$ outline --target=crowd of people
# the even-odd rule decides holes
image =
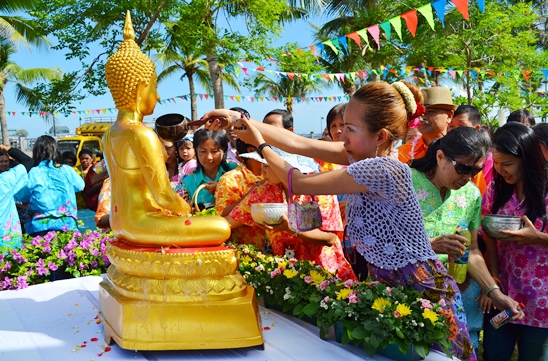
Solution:
[[[390,285],[404,285],[424,292],[430,300],[445,303],[444,310],[452,323],[452,351],[455,357],[465,360],[477,360],[479,333],[483,329],[483,360],[509,360],[517,346],[520,360],[548,360],[548,123],[535,124],[535,117],[526,110],[515,111],[492,135],[483,127],[479,111],[470,105],[454,105],[450,90],[444,87],[420,88],[403,80],[395,83],[372,82],[359,89],[348,103],[335,105],[327,115],[327,126],[320,141],[294,134],[292,114],[279,108],[269,112],[258,122],[243,108],[215,109],[203,115],[211,121],[174,143],[160,138],[163,148],[156,155],[164,159],[166,174],[172,189],[196,211],[213,209],[231,225],[231,241],[253,245],[269,253],[314,261],[343,279],[380,281]],[[0,145],[1,232],[1,252],[21,247],[21,234],[42,235],[51,230],[68,231],[77,230],[77,209],[96,210],[95,220],[98,227],[109,229],[112,220],[110,213],[111,183],[108,166],[100,155],[84,149],[77,155],[70,152],[61,154],[54,138],[44,135],[36,140],[32,158],[15,149]],[[318,204],[322,220],[320,228],[300,232],[292,228],[286,215],[278,225],[257,224],[251,214],[251,205],[258,203],[308,203],[313,201]],[[508,238],[494,239],[482,231],[481,218],[486,214],[522,216],[524,227],[518,231],[505,231]],[[459,284],[447,272],[448,263],[464,254],[468,239],[458,232],[466,228],[470,233],[469,258],[466,279]],[[504,309],[510,309],[513,315],[510,325],[495,329],[486,321]]]

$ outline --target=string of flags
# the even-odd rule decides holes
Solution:
[[[18,112],[12,111],[7,111],[8,116],[15,116],[19,115],[26,116],[30,116],[37,115],[48,118],[54,115],[62,115],[66,116],[71,115],[94,115],[115,114],[119,111],[115,108],[100,108],[98,109],[76,110],[66,113],[57,112],[29,111]],[[230,100],[240,102],[246,101],[253,102],[259,101],[260,102],[275,102],[282,103],[288,99],[284,97],[253,96],[233,95],[225,95],[224,97],[226,101]],[[331,95],[327,96],[295,97],[291,99],[297,103],[310,101],[311,102],[337,102],[349,101],[350,97],[347,95]],[[189,94],[169,98],[163,99],[158,102],[161,105],[173,103],[177,103],[177,100],[190,101],[192,96]],[[195,94],[201,100],[214,99],[212,94]]]
[[[381,49],[380,36],[380,31],[383,30],[387,39],[390,40],[392,35],[392,27],[402,42],[402,19],[404,20],[411,35],[415,37],[418,24],[418,12],[424,17],[432,29],[435,30],[434,15],[434,10],[440,20],[443,28],[445,25],[444,21],[445,13],[445,8],[447,4],[447,0],[438,0],[411,10],[380,23],[372,25],[363,29],[315,44],[307,47],[316,57],[326,54],[326,49],[330,49],[337,55],[341,52],[348,54],[348,39],[353,40],[361,50],[363,41],[364,51],[369,47],[373,48],[369,42],[369,35],[375,40],[377,50]],[[465,20],[469,20],[468,8],[469,8],[468,0],[449,0],[462,15]],[[477,0],[478,7],[482,13],[485,11],[485,0]]]

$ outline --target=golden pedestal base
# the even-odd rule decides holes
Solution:
[[[222,267],[208,267],[210,276],[206,277],[211,285],[204,290],[201,272],[191,272],[185,275],[179,274],[161,279],[150,270],[149,261],[158,271],[167,262],[169,267],[173,267],[173,262],[177,263],[178,268],[192,269],[195,262],[201,265],[207,264],[208,257],[217,260],[226,265],[226,270],[234,270],[232,250],[223,247],[210,252],[204,249],[186,250],[172,253],[140,248],[128,250],[132,246],[114,242],[107,247],[107,254],[114,262],[109,269],[107,278],[100,284],[99,295],[99,315],[103,323],[105,340],[109,345],[113,339],[121,348],[132,350],[181,350],[239,348],[263,345],[262,328],[254,289],[248,285],[239,283],[239,272],[218,272]],[[135,265],[128,275],[128,267],[122,271],[121,263]],[[144,255],[148,262],[135,261]],[[163,289],[166,294],[162,297],[159,293],[158,289]],[[148,270],[147,277],[143,277],[144,266]],[[130,252],[138,252],[123,260]]]

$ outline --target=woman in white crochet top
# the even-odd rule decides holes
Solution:
[[[217,118],[224,117],[234,124],[240,121],[248,128],[236,132],[247,143],[255,145],[281,179],[286,180],[290,166],[273,152],[266,141],[289,152],[296,153],[338,164],[350,164],[348,168],[324,173],[307,175],[293,172],[293,186],[295,193],[311,195],[326,194],[350,194],[347,209],[348,233],[350,241],[358,252],[357,262],[368,262],[369,275],[372,279],[394,285],[400,284],[420,290],[432,301],[444,300],[446,304],[446,316],[453,327],[451,338],[454,355],[463,360],[477,360],[469,337],[459,289],[437,258],[432,249],[424,228],[421,211],[414,191],[408,166],[393,158],[394,145],[405,133],[408,121],[420,116],[425,109],[415,99],[420,99],[418,87],[401,81],[391,85],[384,82],[372,82],[359,89],[350,100],[344,115],[345,129],[341,137],[342,142],[319,142],[255,121],[243,118],[238,113],[220,109],[209,112],[203,116],[213,120],[206,126],[217,130],[223,122]],[[516,307],[516,318],[524,316]]]

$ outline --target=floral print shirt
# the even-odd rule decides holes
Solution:
[[[447,234],[454,234],[459,225],[466,226],[470,231],[479,229],[481,221],[481,196],[479,190],[474,183],[469,182],[458,190],[447,190],[445,201],[441,199],[440,192],[438,188],[427,178],[425,174],[411,167],[413,186],[415,190],[423,216],[424,223],[428,238],[438,237]],[[439,260],[447,262],[447,255],[438,255]]]
[[[26,168],[21,164],[4,172],[0,173],[0,255],[12,249],[21,247],[21,238],[22,238],[20,222],[14,199],[15,194],[27,184],[28,178]]]
[[[98,198],[98,205],[96,213],[94,219],[96,224],[100,229],[99,223],[101,219],[104,215],[109,215],[111,210],[111,187],[110,178],[106,178],[101,188]]]
[[[204,174],[202,167],[196,168],[194,172],[188,175],[184,179],[183,186],[187,193],[189,198],[192,199],[192,197],[200,185],[212,181],[218,182],[221,176],[227,172],[236,168],[237,164],[230,162],[226,163],[228,170],[220,166],[216,175],[215,179],[211,179]],[[197,203],[210,204],[215,204],[215,200],[214,195],[207,191],[203,189],[197,196]]]
[[[76,172],[73,168],[67,165],[61,165],[45,160],[35,167],[31,169],[28,175],[28,184],[15,197],[23,203],[28,203],[26,230],[29,234],[43,231],[56,230],[64,231],[73,230],[77,230],[77,206],[75,192],[81,191],[84,187],[84,181]]]
[[[548,247],[537,244],[518,245],[512,242],[501,242],[497,240],[499,267],[499,276],[501,283],[501,288],[504,293],[518,302],[525,304],[524,311],[525,315],[524,319],[513,323],[543,328],[548,328]],[[497,213],[503,215],[521,216],[525,214],[526,206],[524,201],[519,201],[515,189],[509,201],[500,208]],[[483,197],[482,210],[483,214],[491,214],[494,200],[494,181],[488,187]],[[537,229],[541,230],[543,221],[541,216],[535,220],[531,220]],[[545,199],[546,208],[548,213],[548,194]],[[548,223],[541,232],[548,233]]]
[[[332,272],[338,271],[338,276],[344,279],[355,278],[350,266],[344,257],[340,241],[331,247],[322,246],[304,241],[290,232],[278,230],[267,230],[266,235],[271,245],[273,254],[280,256],[284,255],[286,249],[293,249],[296,259],[313,261]],[[255,223],[251,216],[251,203],[285,203],[284,192],[281,185],[272,185],[264,183],[255,188],[231,211],[230,216],[238,222],[252,227]],[[322,225],[319,230],[338,233],[343,230],[341,217],[336,197],[330,195],[314,196],[294,195],[294,201],[304,204],[314,200],[319,204],[322,217]]]
[[[254,185],[262,179],[262,176],[257,176],[244,165],[240,165],[235,169],[224,174],[219,180],[215,194],[216,210],[221,214],[225,208],[243,199]],[[250,244],[262,250],[265,244],[265,231],[261,228],[254,225],[250,226],[246,225],[232,230],[230,240],[242,244]]]

